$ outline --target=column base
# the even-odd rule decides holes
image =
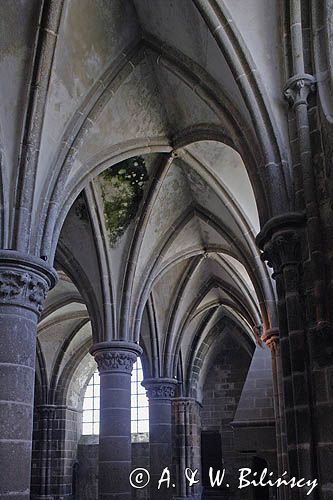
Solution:
[[[46,495],[31,495],[31,500],[54,500],[54,496]]]
[[[202,496],[201,494],[197,494],[197,495],[177,496],[172,497],[172,500],[201,500]]]

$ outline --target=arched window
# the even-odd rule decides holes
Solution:
[[[143,374],[141,360],[138,358],[133,368],[131,383],[131,429],[133,441],[138,439],[141,441],[147,439],[149,431],[149,408],[145,390],[141,385],[143,378]],[[83,405],[83,424],[82,433],[85,435],[99,435],[99,429],[100,393],[100,379],[97,369],[92,376],[86,390]]]

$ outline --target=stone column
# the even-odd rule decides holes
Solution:
[[[193,398],[182,397],[173,399],[173,421],[175,440],[174,438],[175,449],[174,454],[176,465],[177,487],[177,495],[174,500],[199,500],[202,494],[201,471],[201,405]],[[186,468],[190,468],[193,472],[197,470],[195,478],[199,482],[191,487],[186,479],[185,474]]]
[[[0,498],[18,500],[29,499],[30,493],[33,411],[37,322],[39,318],[47,292],[56,282],[56,273],[40,259],[22,255],[16,251],[0,250],[0,257],[0,469],[1,473],[0,490]]]
[[[316,447],[314,430],[313,407],[313,394],[312,379],[307,341],[306,324],[306,308],[303,296],[304,287],[303,260],[302,249],[305,249],[304,240],[304,215],[295,213],[287,216],[277,218],[269,223],[257,239],[264,251],[262,258],[268,261],[268,265],[274,269],[273,279],[275,279],[278,299],[279,329],[280,333],[279,344],[281,355],[281,371],[283,382],[284,406],[285,420],[286,424],[289,476],[294,477],[317,478]],[[289,490],[290,498],[296,499],[305,498],[310,500],[318,494],[315,489],[308,497],[305,489],[297,489]]]
[[[176,491],[176,478],[173,466],[173,445],[172,422],[172,400],[176,394],[177,380],[166,378],[160,378],[158,379],[147,379],[143,381],[142,385],[146,388],[149,401],[149,430],[150,452],[150,474],[151,478],[150,485],[151,497],[160,500],[172,499]],[[161,488],[158,490],[158,482],[161,476],[162,472],[166,466],[170,471],[171,477],[170,488],[167,488],[165,482],[161,484]]]
[[[53,422],[55,414],[55,406],[46,404],[40,406],[37,408],[38,416],[38,422],[36,422],[38,429],[35,433],[38,433],[38,438],[36,444],[38,448],[35,452],[37,456],[33,461],[33,465],[37,468],[32,470],[32,480],[35,480],[37,484],[31,486],[31,500],[53,500],[53,496],[50,494],[51,456],[52,438]]]
[[[284,408],[283,377],[281,371],[281,365],[279,339],[279,331],[275,328],[266,331],[262,338],[269,348],[271,352],[272,360],[273,390],[274,392],[274,407],[276,430],[277,455],[278,471],[279,478],[284,472],[289,470],[285,415]],[[288,500],[290,496],[290,492],[289,488],[280,487],[277,491],[277,496],[278,500]]]
[[[97,363],[100,375],[100,425],[99,448],[99,475],[98,494],[100,500],[131,500],[131,488],[129,480],[131,469],[131,376],[133,365],[138,357],[142,352],[141,348],[136,344],[123,341],[111,341],[97,344],[92,347],[90,351]]]

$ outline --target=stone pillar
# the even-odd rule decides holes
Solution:
[[[39,448],[34,452],[37,455],[33,463],[32,480],[33,480],[39,483],[31,486],[31,500],[53,500],[54,497],[50,494],[51,474],[51,456],[52,438],[53,422],[55,414],[55,406],[46,404],[38,407],[37,409],[38,421],[36,424],[39,428],[35,431],[38,437],[35,444]]]
[[[0,250],[0,257],[0,469],[1,473],[0,490],[0,498],[20,500],[29,498],[31,466],[33,412],[36,344],[37,323],[48,291],[56,282],[56,272],[44,264],[43,260],[22,255],[16,251]]]
[[[295,213],[287,216],[277,218],[269,223],[256,240],[264,251],[262,258],[268,261],[268,265],[274,269],[273,279],[275,279],[278,299],[279,329],[280,333],[279,340],[281,356],[281,371],[283,382],[284,407],[287,437],[289,476],[302,477],[311,479],[318,478],[313,412],[313,395],[312,378],[307,341],[306,322],[306,307],[303,296],[304,285],[302,248],[305,249],[304,240],[304,215]],[[310,500],[318,494],[315,489],[308,497],[305,489],[294,489],[289,491],[292,499],[306,498]]]
[[[175,493],[176,481],[175,472],[173,466],[173,445],[172,422],[172,400],[176,394],[177,380],[166,378],[160,378],[158,379],[147,379],[143,381],[142,385],[146,388],[149,401],[149,429],[150,451],[150,474],[151,478],[150,485],[151,497],[158,500],[165,500],[173,498]],[[160,490],[156,489],[163,470],[166,466],[170,469],[171,479],[170,489],[166,487],[166,483],[162,483]]]
[[[73,466],[75,462],[77,442],[78,438],[77,432],[78,416],[78,412],[73,409],[60,405],[45,404],[35,407],[35,415],[33,439],[32,467],[31,482],[31,495],[30,500],[49,500],[67,498],[72,496],[73,476]]]
[[[129,480],[131,469],[131,376],[133,365],[138,357],[142,352],[141,348],[136,344],[123,341],[112,341],[95,344],[90,351],[96,361],[100,375],[100,425],[99,448],[99,475],[98,494],[100,500],[131,500],[131,488]]]
[[[177,495],[174,500],[199,500],[202,494],[201,471],[201,405],[193,398],[182,397],[173,399],[173,415],[174,437],[174,443],[175,447],[174,454],[176,466],[177,488]],[[191,487],[186,479],[185,474],[186,468],[190,468],[193,472],[198,471],[195,477],[199,482]]]
[[[280,478],[284,472],[289,470],[285,415],[284,408],[283,377],[281,370],[281,364],[279,340],[279,333],[278,329],[272,329],[265,332],[262,338],[269,348],[271,352],[272,360],[273,391],[274,393],[274,407],[276,430],[277,458],[278,468],[278,474]],[[290,492],[289,488],[281,487],[277,491],[277,496],[278,500],[288,500],[290,496]]]

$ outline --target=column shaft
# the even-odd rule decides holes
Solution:
[[[0,499],[20,500],[29,499],[30,493],[33,412],[37,321],[48,289],[56,283],[56,273],[47,268],[42,261],[25,256],[13,251],[0,251],[0,258],[0,469],[1,473],[0,488]]]
[[[131,500],[131,488],[129,478],[131,470],[131,374],[134,362],[141,351],[138,345],[115,341],[97,344],[90,350],[97,362],[100,374],[100,423],[99,458],[99,482],[98,487],[100,500]]]
[[[284,217],[282,227],[280,218],[276,221],[277,226],[274,232],[271,227],[267,234],[263,232],[258,241],[264,242],[263,246],[264,252],[262,256],[274,270],[273,277],[276,281],[276,286],[278,301],[279,327],[279,343],[281,355],[281,372],[283,383],[283,391],[286,437],[282,434],[284,440],[281,444],[287,443],[287,460],[289,477],[303,477],[311,479],[317,478],[315,425],[313,413],[312,378],[307,340],[307,334],[306,313],[303,292],[304,283],[302,245],[304,241],[304,217],[300,214],[292,214],[288,217]],[[318,491],[314,490],[309,496],[304,488],[289,489],[290,498],[295,499],[307,498],[311,499],[317,496]]]
[[[286,435],[286,426],[284,408],[283,379],[281,372],[281,365],[279,339],[279,333],[278,329],[266,330],[263,339],[271,350],[272,360],[273,389],[274,393],[274,406],[276,430],[277,453],[278,473],[280,478],[284,472],[289,470],[288,459],[288,451]],[[290,494],[289,488],[281,487],[277,490],[277,496],[278,500],[289,500]]]
[[[147,391],[147,395],[149,399],[149,420],[150,462],[150,471],[151,479],[150,484],[151,498],[165,500],[173,498],[176,492],[176,477],[173,465],[173,443],[172,420],[172,399],[175,395],[176,381],[172,379],[150,379],[142,382]],[[171,476],[170,486],[168,489],[166,482],[161,483],[160,489],[158,489],[158,484],[164,468],[168,468]]]
[[[35,355],[37,318],[33,312],[14,307],[9,312],[7,306],[0,306],[0,321],[1,325],[0,342],[0,468],[2,478],[0,482],[0,498],[13,498],[18,499],[29,498],[32,442]]]
[[[131,427],[130,384],[131,373],[119,373],[112,372],[108,373],[101,373],[100,423],[99,462],[99,499],[130,499],[129,477],[131,465],[131,435],[130,431]]]
[[[50,493],[51,467],[52,467],[51,456],[53,422],[55,414],[55,406],[48,404],[37,407],[38,414],[36,415],[38,428],[38,450],[35,451],[35,458],[33,452],[33,466],[34,478],[32,475],[31,494],[31,500],[53,500],[53,497]],[[32,484],[34,480],[36,484]]]
[[[174,454],[176,463],[177,475],[177,496],[174,497],[175,500],[200,500],[202,493],[201,470],[201,422],[200,405],[194,398],[175,398],[173,401],[173,422],[175,438],[175,447]],[[190,486],[185,474],[185,468],[189,468],[193,471],[198,470],[195,478],[199,482]]]

